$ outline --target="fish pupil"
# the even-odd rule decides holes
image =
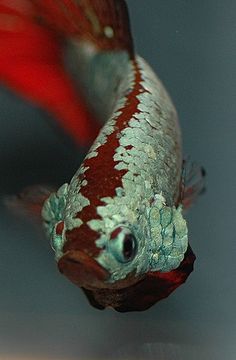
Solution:
[[[131,234],[127,235],[126,235],[124,240],[123,247],[123,255],[126,260],[129,260],[134,257],[135,253],[135,239],[133,235]]]

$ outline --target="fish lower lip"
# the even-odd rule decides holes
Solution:
[[[85,253],[79,250],[70,250],[63,255],[58,262],[58,266],[60,271],[66,276],[74,283],[79,286],[89,289],[90,288],[99,288],[104,287],[104,283],[109,277],[109,273],[95,260],[91,257]]]

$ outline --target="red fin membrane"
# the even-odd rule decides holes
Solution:
[[[126,50],[132,57],[133,51],[133,45],[130,31],[127,7],[123,0],[83,0],[79,1],[71,0],[38,0],[10,2],[7,0],[3,0],[0,5],[0,80],[20,94],[48,111],[54,115],[59,125],[80,145],[88,145],[93,141],[99,131],[99,126],[95,118],[88,109],[83,98],[75,88],[74,84],[64,67],[63,57],[64,43],[67,39],[72,37],[78,40],[86,40],[92,42],[100,50]]]
[[[46,27],[39,24],[36,19],[35,9],[29,6],[13,7],[14,3],[8,5],[8,1],[4,0],[0,5],[0,80],[12,89],[49,112],[53,114],[58,123],[73,139],[77,143],[81,145],[88,145],[97,135],[99,126],[94,118],[88,110],[83,99],[76,89],[64,66],[63,53],[64,44],[61,37],[56,33]],[[30,2],[22,1],[22,3],[28,4]]]
[[[200,194],[204,193],[206,188],[205,185],[205,178],[206,174],[205,169],[201,166],[187,159],[183,161],[183,165],[182,176],[180,187],[180,195],[178,203],[182,203],[185,209],[188,209],[195,201]]]
[[[126,4],[124,0],[82,0],[78,1],[74,0],[47,0],[43,1],[39,0],[33,0],[37,10],[44,22],[52,27],[57,33],[61,33],[65,37],[72,37],[93,42],[96,47],[102,50],[125,50],[132,54],[133,54],[133,45],[130,28],[128,12]]]

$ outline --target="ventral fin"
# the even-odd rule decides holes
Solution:
[[[178,204],[180,203],[183,205],[184,209],[188,209],[196,200],[198,196],[205,192],[206,188],[205,181],[206,176],[206,172],[204,168],[200,165],[194,162],[193,162],[188,158],[183,160],[183,164],[181,181],[180,186],[180,195],[178,200]]]
[[[29,216],[35,219],[41,220],[41,213],[43,205],[45,201],[50,195],[53,190],[52,187],[40,185],[35,185],[24,188],[22,192],[17,195],[10,195],[4,198],[4,202],[8,209],[17,215]]]

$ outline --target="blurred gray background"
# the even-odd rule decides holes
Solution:
[[[236,275],[235,257],[236,253],[235,213],[236,175],[235,147],[236,127],[236,72],[235,68],[236,50],[235,42],[236,34],[236,2],[232,0],[145,0],[128,0],[132,26],[137,51],[147,59],[163,81],[170,93],[177,107],[183,134],[184,152],[207,169],[207,191],[188,214],[191,244],[197,257],[195,270],[185,285],[176,290],[169,298],[157,304],[146,312],[121,314],[111,310],[99,311],[90,306],[81,291],[60,275],[53,260],[53,254],[47,241],[38,227],[25,220],[15,218],[2,205],[0,223],[0,282],[1,286],[0,307],[0,359],[154,359],[159,360],[212,359],[216,360],[224,358],[230,360],[236,359],[236,317],[235,313],[236,295],[235,285]],[[9,90],[0,86],[1,130],[0,134],[1,194],[14,193],[23,187],[32,183],[61,183],[70,177],[82,159],[82,152],[76,149],[51,126],[50,116],[42,110],[32,106]]]

